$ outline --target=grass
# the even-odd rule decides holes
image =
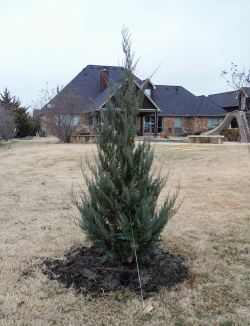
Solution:
[[[13,148],[20,147],[24,147],[26,148],[31,146],[33,147],[42,144],[42,145],[49,144],[56,144],[58,143],[58,139],[54,137],[42,138],[38,137],[34,137],[31,139],[27,139],[23,138],[23,139],[20,138],[16,139],[16,138],[10,141],[5,142],[1,141],[0,142],[0,150],[3,149],[9,149],[9,147],[15,147]]]
[[[184,200],[180,210],[164,230],[162,247],[174,253],[181,253],[186,259],[191,271],[191,279],[171,290],[164,289],[145,303],[152,304],[154,308],[149,314],[142,314],[140,298],[131,292],[115,293],[97,300],[76,296],[73,290],[65,288],[55,281],[48,280],[37,267],[43,257],[62,257],[65,251],[73,245],[84,243],[84,235],[76,224],[74,217],[78,215],[70,200],[70,194],[73,184],[76,188],[82,181],[80,166],[81,158],[87,157],[91,159],[95,146],[91,144],[82,145],[56,144],[56,140],[51,138],[35,139],[28,141],[17,141],[9,150],[2,148],[0,155],[0,199],[0,325],[7,325],[161,325],[216,325],[221,326],[248,325],[250,318],[249,306],[250,280],[249,266],[250,220],[249,181],[250,162],[247,148],[242,145],[201,145],[192,145],[190,150],[174,149],[177,145],[160,144],[155,146],[155,159],[154,166],[165,174],[170,170],[169,181],[159,200],[160,204],[168,190],[173,188],[180,182],[181,188],[180,199]]]
[[[0,149],[3,149],[7,147],[9,145],[7,143],[3,142],[0,141]]]

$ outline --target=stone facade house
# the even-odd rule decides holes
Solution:
[[[155,85],[150,79],[142,80],[134,75],[134,82],[139,91],[144,91],[144,98],[142,106],[138,113],[137,122],[137,134],[140,135],[168,136],[192,134],[210,129],[218,125],[230,110],[238,105],[237,94],[232,92],[217,94],[207,96],[196,96],[183,87],[170,85]],[[59,110],[60,114],[72,115],[78,124],[80,120],[80,125],[77,129],[76,133],[95,133],[97,121],[102,119],[107,102],[111,96],[115,98],[115,91],[111,95],[107,85],[111,84],[117,88],[122,84],[123,68],[116,66],[110,66],[88,65],[46,105],[43,109],[36,111],[36,115],[40,117],[42,129],[46,131],[47,135],[51,133],[50,126],[50,118]],[[68,103],[67,108],[71,107],[69,111],[60,110],[64,105],[62,103]],[[225,101],[229,98],[228,102]]]
[[[181,86],[156,85],[156,88],[153,94],[153,100],[157,103],[161,110],[159,116],[162,120],[162,130],[165,135],[172,135],[193,134],[196,132],[201,132],[210,128],[212,128],[220,123],[226,115],[226,111],[220,106],[215,103],[204,96],[196,96]]]

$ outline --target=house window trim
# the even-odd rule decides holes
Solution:
[[[183,117],[175,117],[174,124],[174,133],[177,134],[181,134],[183,125]],[[180,123],[180,124],[178,123],[177,125],[177,121],[181,122]]]
[[[218,117],[208,117],[207,122],[207,128],[212,129],[216,127],[220,124],[220,118]]]

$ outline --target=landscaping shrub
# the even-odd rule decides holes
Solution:
[[[237,128],[226,128],[221,131],[221,135],[223,135],[227,141],[232,142],[236,142],[240,141],[240,136],[239,129]]]

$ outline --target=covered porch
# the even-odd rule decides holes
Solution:
[[[158,133],[161,132],[161,125],[162,121],[161,117],[158,117],[157,110],[147,110],[141,109],[138,114],[136,123],[137,129],[137,136],[147,136],[149,135],[157,137]]]

